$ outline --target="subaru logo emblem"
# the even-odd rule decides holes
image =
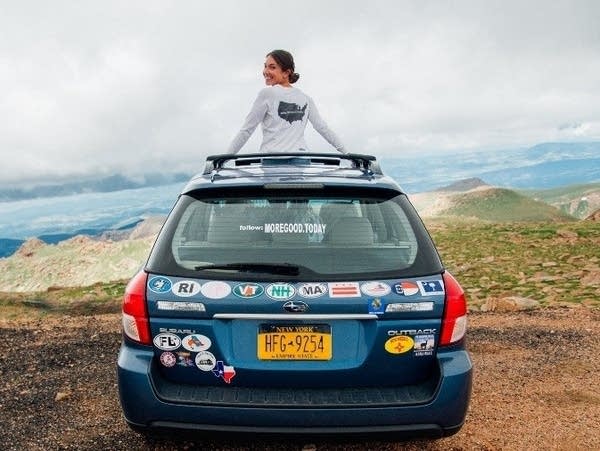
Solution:
[[[284,304],[283,305],[284,310],[291,313],[303,313],[307,311],[309,307],[306,303],[299,301],[289,301]]]

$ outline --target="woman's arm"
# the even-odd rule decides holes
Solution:
[[[226,153],[232,154],[236,154],[244,145],[250,137],[256,128],[262,121],[267,111],[267,100],[265,96],[265,88],[259,92],[259,93],[242,127],[232,141]]]
[[[345,147],[337,135],[329,128],[327,124],[322,118],[319,113],[317,108],[313,100],[309,96],[309,114],[308,119],[311,123],[314,129],[329,143],[337,150],[342,153],[346,153]]]

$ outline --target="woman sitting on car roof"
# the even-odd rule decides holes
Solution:
[[[302,91],[291,86],[299,79],[299,74],[294,72],[295,68],[293,57],[290,53],[284,50],[274,50],[266,55],[263,73],[267,87],[260,91],[241,129],[230,144],[227,153],[235,154],[243,147],[258,125],[262,124],[263,138],[260,151],[265,152],[293,152],[308,150],[303,133],[309,120],[315,130],[339,152],[346,153],[343,144],[337,136],[327,125],[320,115],[313,100]]]

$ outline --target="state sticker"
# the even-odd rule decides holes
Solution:
[[[395,336],[388,339],[385,344],[385,348],[388,353],[395,354],[402,354],[407,352],[413,349],[414,343],[413,339],[408,336],[404,336]]]

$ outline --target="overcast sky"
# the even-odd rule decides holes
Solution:
[[[0,185],[71,175],[149,172],[159,169],[193,171],[200,169],[206,154],[223,153],[239,128],[263,82],[261,74],[265,53],[278,47],[293,52],[300,81],[295,85],[313,97],[327,123],[341,138],[349,150],[381,156],[473,150],[493,151],[552,141],[600,141],[600,2],[596,1],[342,1],[121,1],[0,1]],[[334,150],[308,125],[307,138],[312,151]],[[259,128],[241,152],[257,151],[262,136]]]

